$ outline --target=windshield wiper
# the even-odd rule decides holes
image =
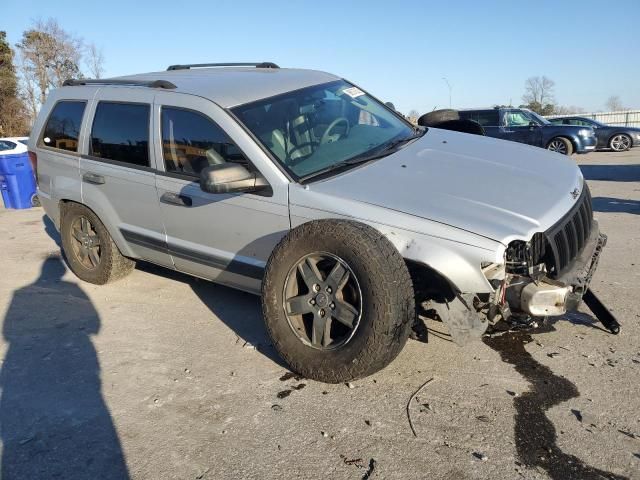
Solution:
[[[413,135],[391,141],[386,144],[384,144],[382,149],[376,149],[376,152],[368,155],[365,153],[340,162],[338,162],[325,168],[302,177],[299,179],[300,183],[324,174],[338,170],[345,169],[355,165],[361,164],[385,157],[395,152],[399,146],[421,137],[426,133],[426,128],[425,130],[417,132]]]

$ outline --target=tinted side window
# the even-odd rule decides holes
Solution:
[[[496,126],[499,124],[498,115],[498,110],[489,110],[487,111],[481,111],[477,113],[477,118],[474,120],[483,126]]]
[[[96,109],[91,135],[90,154],[93,156],[145,167],[149,167],[149,126],[150,106],[146,104],[132,104],[105,102],[100,102]]]
[[[246,159],[242,153],[221,128],[210,119],[202,114],[193,111],[169,107],[163,107],[161,117],[162,141],[166,172],[180,173],[198,176],[202,169],[210,165],[228,162],[241,163],[251,169]]]
[[[54,107],[46,123],[42,137],[42,143],[46,146],[74,152],[78,152],[78,140],[83,116],[86,104],[84,101],[60,101]]]
[[[460,111],[459,114],[461,119],[467,120],[471,120],[476,122],[483,126],[498,126],[499,122],[498,115],[498,110],[486,110],[482,111]]]
[[[11,150],[16,148],[18,146],[14,143],[9,141],[4,140],[0,140],[0,151],[7,150]]]

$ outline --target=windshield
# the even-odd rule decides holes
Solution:
[[[545,125],[549,125],[552,123],[547,120],[547,119],[532,111],[528,110],[525,111],[531,116],[538,122],[541,124]]]
[[[351,161],[355,164],[356,158],[364,160],[368,157],[386,150],[391,146],[400,144],[403,140],[413,138],[415,133],[412,127],[372,97],[344,80],[306,88],[234,108],[233,112],[287,170],[298,180],[318,173],[332,170]]]

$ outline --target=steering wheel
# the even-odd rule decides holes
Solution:
[[[344,136],[348,135],[350,129],[350,125],[348,119],[344,117],[339,117],[332,121],[323,134],[320,140],[320,145],[334,142],[338,140],[342,137],[342,134],[337,133],[332,135],[331,133],[334,128],[341,123],[345,123],[345,129]]]

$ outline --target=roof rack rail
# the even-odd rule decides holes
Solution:
[[[217,67],[244,67],[267,68],[271,68],[275,69],[280,68],[278,65],[272,62],[244,63],[212,63],[190,64],[182,64],[172,65],[167,68],[168,71],[177,70],[184,70],[194,68]]]
[[[165,80],[137,80],[115,79],[68,79],[64,81],[63,86],[72,86],[95,85],[117,85],[140,86],[154,88],[173,89],[177,88],[175,84]]]

